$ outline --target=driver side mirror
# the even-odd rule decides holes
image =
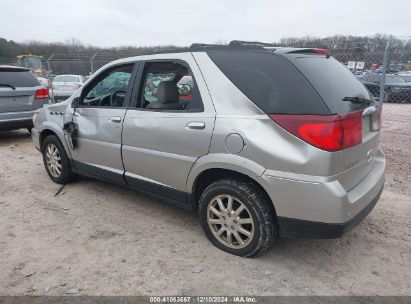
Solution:
[[[79,97],[77,97],[73,99],[71,103],[71,107],[74,108],[78,107],[79,101],[80,100]]]

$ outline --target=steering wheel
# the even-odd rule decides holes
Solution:
[[[122,103],[124,102],[124,97],[125,99],[126,92],[122,90],[120,90],[115,92],[110,95],[110,106],[113,107],[118,106],[122,106],[122,104],[121,105],[117,105],[118,101],[119,100],[115,100],[119,97],[122,97]],[[123,95],[120,95],[121,94]]]

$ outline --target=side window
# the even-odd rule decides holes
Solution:
[[[110,69],[102,73],[97,79],[84,89],[82,96],[84,96],[80,102],[80,106],[87,107],[123,107],[128,86],[131,76],[134,64]]]
[[[174,62],[146,62],[142,77],[142,83],[139,96],[139,103],[138,107],[146,109],[157,110],[192,111],[203,111],[203,106],[199,92],[194,78],[188,67],[182,64]]]

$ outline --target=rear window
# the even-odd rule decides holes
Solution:
[[[409,83],[410,81],[411,83],[411,75],[406,75],[408,76],[401,76],[405,82]]]
[[[342,64],[331,57],[317,55],[305,56],[292,55],[286,55],[291,61],[302,73],[308,80],[319,94],[330,110],[334,114],[344,114],[361,109],[368,106],[365,104],[356,104],[341,100],[345,97],[356,97],[368,99],[373,99],[371,95],[361,82]]]
[[[213,61],[238,89],[242,91],[247,97],[266,113],[289,114],[329,114],[328,110],[318,95],[309,84],[287,60],[279,55],[268,52],[232,51],[209,51],[208,54]]]
[[[53,83],[54,82],[77,82],[79,81],[79,77],[75,76],[61,75],[54,77]]]
[[[30,72],[28,71],[0,71],[0,83],[3,84],[7,84],[11,85],[15,87],[27,87],[40,86],[40,84],[36,77]]]
[[[362,81],[367,82],[379,83],[380,81],[380,77],[377,75],[365,75],[362,79]]]
[[[385,84],[391,85],[394,84],[404,84],[405,82],[405,81],[402,77],[394,75],[386,75]]]

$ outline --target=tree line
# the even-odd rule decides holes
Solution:
[[[77,39],[73,38],[60,42],[47,42],[37,41],[17,42],[0,38],[0,64],[5,61],[4,57],[11,61],[15,60],[16,56],[20,54],[32,54],[44,56],[44,61],[54,54],[52,71],[56,73],[68,73],[76,67],[81,70],[79,73],[86,74],[94,67],[90,67],[90,59],[95,53],[99,54],[94,58],[95,69],[114,59],[124,57],[141,54],[149,52],[170,49],[176,49],[177,47],[170,45],[146,46],[99,47],[82,43]],[[337,35],[329,37],[321,38],[310,36],[297,38],[295,37],[287,37],[271,43],[277,46],[306,47],[312,47],[328,49],[338,59],[343,62],[351,60],[358,61],[365,61],[371,63],[381,63],[388,38],[390,41],[390,52],[397,54],[390,62],[406,62],[411,60],[411,36],[408,40],[392,36],[381,34],[377,34],[373,36],[355,36]],[[218,41],[221,45],[225,41]]]

